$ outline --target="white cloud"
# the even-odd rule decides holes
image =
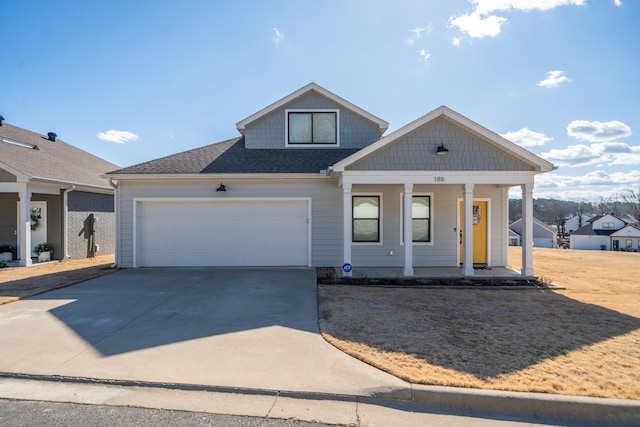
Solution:
[[[541,153],[542,157],[558,166],[576,167],[596,164],[597,165],[630,165],[639,164],[640,158],[640,146],[630,146],[627,144],[619,142],[600,142],[589,145],[579,144],[569,146],[563,149],[553,149],[547,152]]]
[[[598,169],[580,176],[564,175],[557,171],[538,175],[535,177],[534,197],[554,198],[566,200],[589,201],[597,201],[602,197],[606,198],[614,194],[623,194],[630,188],[638,188],[640,184],[640,170],[632,170],[624,172],[615,172],[611,173]],[[510,197],[521,198],[521,192],[518,187],[510,190]]]
[[[411,45],[415,44],[416,40],[421,38],[422,33],[426,31],[427,35],[433,31],[433,27],[431,23],[424,27],[417,27],[409,31],[414,34],[407,40],[407,43]]]
[[[273,29],[274,35],[272,40],[275,46],[278,47],[279,43],[283,40],[284,40],[285,36],[279,31],[277,27],[274,27]]]
[[[622,5],[622,1],[620,0],[613,0],[615,5],[616,6],[620,7]]]
[[[525,127],[520,130],[506,133],[501,135],[503,137],[523,147],[527,147],[540,146],[544,145],[547,141],[551,141],[553,138],[546,137],[544,134],[532,131]]]
[[[493,37],[497,35],[501,32],[501,27],[508,19],[494,15],[485,16],[475,13],[471,14],[458,16],[458,17],[449,17],[449,24],[458,28],[459,30],[473,38]]]
[[[425,49],[423,49],[419,52],[420,60],[422,61],[426,61],[430,59],[431,58],[431,54],[426,52]]]
[[[536,10],[543,11],[552,9],[559,6],[568,5],[583,5],[586,0],[468,0],[475,7],[471,13],[454,17],[455,16],[449,16],[449,24],[457,28],[462,32],[473,38],[493,37],[499,34],[502,26],[507,20],[507,18],[496,15],[495,12],[528,11]]]
[[[459,46],[461,42],[461,39],[456,37],[452,37],[451,40],[452,45],[455,46]]]
[[[631,136],[632,132],[630,127],[623,123],[617,120],[606,122],[578,120],[573,120],[567,127],[567,134],[578,139],[585,140],[591,142],[612,141],[619,138]]]
[[[557,87],[561,84],[571,81],[568,77],[564,75],[564,71],[559,70],[548,71],[546,79],[540,81],[537,85],[538,86],[546,88],[552,88]]]
[[[133,133],[128,131],[114,130],[107,130],[109,131],[97,133],[97,137],[102,140],[121,144],[138,139],[137,135]]]

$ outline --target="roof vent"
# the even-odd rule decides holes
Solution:
[[[54,142],[56,141],[56,137],[57,137],[56,133],[52,132],[49,132],[47,135],[49,140]]]
[[[0,116],[0,126],[2,126],[4,119],[4,118],[1,114]]]

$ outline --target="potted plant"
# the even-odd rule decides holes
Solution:
[[[0,245],[0,261],[12,261],[13,257],[13,250],[12,246],[8,245]]]
[[[53,248],[47,243],[39,243],[39,244],[35,246],[34,251],[38,256],[38,260],[39,262],[43,262],[50,261],[51,259],[51,255],[53,251]]]

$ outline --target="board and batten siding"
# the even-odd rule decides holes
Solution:
[[[259,179],[223,180],[227,190],[223,193],[215,191],[221,180],[217,178],[210,180],[164,180],[140,182],[125,180],[119,182],[119,207],[121,221],[119,233],[119,262],[121,267],[133,267],[134,212],[133,205],[135,198],[209,198],[233,200],[235,198],[255,199],[282,198],[309,198],[311,202],[311,239],[312,245],[311,258],[312,266],[342,265],[342,191],[337,187],[336,182],[328,178],[302,179]]]
[[[443,118],[438,118],[370,155],[347,167],[347,170],[380,171],[531,171],[532,167],[477,135]],[[436,149],[442,143],[449,151],[447,155],[436,155]]]
[[[378,125],[343,107],[318,93],[312,92],[295,100],[247,125],[245,129],[245,140],[246,148],[256,148],[285,149],[285,134],[286,130],[285,121],[285,109],[339,109],[340,148],[363,148],[379,139],[379,129]]]

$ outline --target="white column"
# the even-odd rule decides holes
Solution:
[[[521,276],[534,276],[533,263],[533,198],[532,194],[533,188],[533,183],[529,183],[521,186],[522,190],[522,217],[524,225],[521,243],[522,245],[522,265]]]
[[[19,191],[19,210],[18,217],[19,253],[19,259],[20,257],[19,265],[28,267],[32,265],[31,254],[31,218],[30,214],[31,210],[30,204],[31,192],[26,190],[26,185],[24,190]]]
[[[463,253],[463,276],[474,276],[473,261],[473,194],[474,184],[464,184],[463,192],[464,192],[463,200],[464,214],[463,237],[464,248]]]
[[[344,232],[343,239],[343,264],[351,264],[352,234],[352,188],[351,184],[343,184],[343,228]],[[343,276],[352,276],[352,271],[347,272],[343,270]]]
[[[404,232],[404,263],[403,276],[414,276],[413,265],[413,248],[412,239],[413,235],[412,230],[412,208],[413,184],[404,184],[403,216]]]

